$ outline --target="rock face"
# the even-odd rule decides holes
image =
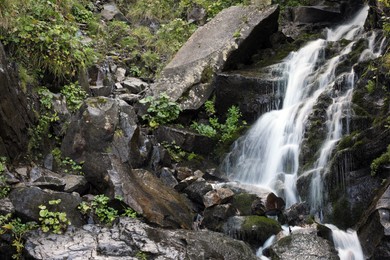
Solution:
[[[361,242],[362,247],[364,255],[372,259],[385,259],[389,257],[390,253],[390,186],[388,181],[384,189],[382,189],[382,192],[363,216],[362,220],[359,224],[358,235]]]
[[[151,88],[155,96],[165,91],[174,101],[179,101],[183,109],[196,109],[200,107],[209,96],[212,90],[211,82],[215,73],[227,69],[234,67],[237,63],[247,63],[256,49],[260,48],[268,43],[270,35],[277,30],[277,21],[279,12],[279,8],[276,6],[269,7],[263,10],[255,6],[241,7],[243,6],[235,6],[227,9],[218,14],[215,18],[195,32],[186,43],[178,52],[171,62],[164,68],[159,79]]]
[[[130,259],[139,259],[139,255],[144,255],[151,259],[218,259],[233,260],[240,259],[255,260],[256,257],[248,246],[241,241],[234,240],[221,234],[208,231],[200,231],[200,232],[181,230],[165,230],[151,227],[146,224],[134,219],[120,219],[119,223],[110,229],[87,225],[80,229],[76,229],[69,231],[62,235],[31,233],[27,239],[25,247],[27,259],[105,259],[109,260]]]
[[[34,118],[32,113],[32,109],[28,107],[26,97],[18,83],[18,80],[14,71],[14,70],[8,62],[4,50],[3,46],[0,42],[0,124],[0,155],[14,158],[20,155],[21,153],[26,151],[28,136],[27,131]]]

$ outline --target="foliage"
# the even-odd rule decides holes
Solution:
[[[140,260],[147,260],[148,258],[146,253],[141,251],[138,251],[136,254],[136,258]]]
[[[370,79],[367,83],[366,88],[369,94],[372,94],[374,92],[375,88],[375,82],[371,80]]]
[[[141,100],[140,99],[140,103],[148,105],[147,113],[142,118],[148,122],[150,127],[155,128],[162,124],[166,124],[175,120],[178,118],[181,111],[181,109],[177,103],[170,100],[168,95],[166,93],[162,93],[158,98],[152,96],[148,96]]]
[[[59,120],[57,113],[52,110],[52,100],[54,96],[47,88],[43,87],[38,87],[37,92],[40,103],[40,110],[38,122],[35,127],[29,129],[29,135],[30,137],[28,147],[29,152],[31,152],[35,149],[39,149],[42,146],[43,138],[47,136],[47,137],[51,138],[52,136],[50,132],[50,126],[55,122]]]
[[[206,124],[195,122],[192,123],[191,128],[198,132],[200,134],[208,137],[217,139],[221,143],[228,143],[234,140],[242,129],[246,126],[246,122],[241,120],[242,115],[237,106],[233,106],[229,108],[227,113],[225,122],[221,124],[215,114],[214,100],[212,100],[205,102],[205,108],[206,112],[209,116],[209,122],[210,123]]]
[[[10,187],[9,184],[7,184],[5,175],[4,174],[6,168],[5,164],[6,162],[6,158],[4,157],[0,157],[0,199],[1,199],[7,196],[10,191]]]
[[[379,157],[373,160],[370,167],[371,167],[371,175],[374,176],[376,175],[381,166],[385,165],[390,163],[390,144],[387,148],[387,151],[384,153]]]
[[[61,79],[75,76],[79,68],[85,67],[93,63],[97,58],[92,47],[79,32],[79,24],[83,22],[87,23],[93,16],[92,12],[73,0],[65,0],[61,1],[51,0],[36,0],[18,1],[3,0],[1,5],[5,8],[0,9],[1,17],[7,17],[7,22],[0,24],[1,38],[5,44],[11,51],[16,59],[23,64],[23,66],[32,70],[40,69],[52,73],[56,78]]]
[[[115,209],[109,206],[110,198],[104,195],[96,195],[91,202],[82,202],[78,207],[81,213],[85,215],[91,213],[97,216],[98,220],[103,223],[110,224],[118,217],[119,217],[118,210]],[[121,205],[123,206],[123,212],[122,216],[125,216],[133,218],[137,218],[137,213],[132,209],[126,206]],[[123,199],[116,197],[117,200],[122,201]]]
[[[77,82],[72,84],[66,85],[62,88],[61,93],[65,96],[67,104],[67,107],[69,111],[74,112],[78,110],[81,106],[83,102],[83,100],[87,97],[87,93],[79,86]]]
[[[72,159],[68,157],[63,158],[62,155],[61,150],[58,148],[56,148],[51,151],[51,153],[55,161],[59,167],[64,168],[64,172],[78,175],[82,175],[84,174],[82,171],[82,165],[84,162],[77,163],[77,162]]]
[[[40,226],[43,232],[48,232],[50,231],[55,234],[62,234],[71,223],[70,222],[67,218],[67,214],[64,212],[50,211],[47,207],[46,205],[39,205],[39,210],[40,208],[39,214]],[[61,202],[61,198],[57,200],[51,200],[49,201],[49,205],[57,205]]]
[[[12,246],[14,247],[16,252],[12,257],[14,259],[22,259],[21,256],[24,246],[23,235],[27,232],[33,229],[37,228],[37,226],[35,222],[31,222],[23,223],[22,222],[20,218],[12,218],[12,214],[9,214],[5,215],[0,215],[0,235],[6,233],[10,234],[12,242]]]

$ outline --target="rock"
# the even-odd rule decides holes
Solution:
[[[176,170],[177,179],[182,181],[183,180],[189,177],[193,176],[193,172],[190,168],[186,167],[177,167]],[[195,176],[194,180],[198,179]]]
[[[203,204],[204,204],[206,208],[210,207],[214,205],[222,204],[228,202],[233,197],[234,193],[233,191],[227,188],[217,188],[219,189],[212,190],[206,193],[203,197]]]
[[[340,9],[327,6],[298,6],[300,7],[295,7],[291,9],[292,17],[294,23],[301,24],[306,24],[319,23],[324,26],[328,26],[334,24],[339,23],[345,18],[342,14]]]
[[[257,248],[263,244],[271,235],[275,235],[282,230],[279,223],[272,219],[266,217],[260,216],[234,216],[229,218],[223,227],[223,232],[236,239],[239,239],[249,243],[252,247]]]
[[[111,94],[112,90],[112,86],[105,86],[101,85],[99,86],[89,86],[89,89],[92,94],[92,96],[102,96],[107,97]]]
[[[8,197],[0,199],[0,216],[3,216],[9,214],[13,214],[15,212],[15,208],[12,203],[10,199]]]
[[[234,260],[238,259],[255,260],[256,257],[245,243],[230,238],[222,234],[209,231],[168,230],[152,227],[135,219],[121,218],[117,224],[110,228],[105,228],[88,225],[84,226],[83,229],[76,228],[61,235],[33,232],[28,236],[25,246],[25,257],[29,259],[76,259],[117,260],[121,259],[126,260],[139,259],[138,253],[142,253],[153,259],[217,259]]]
[[[181,192],[190,185],[195,182],[198,178],[194,176],[189,176],[191,177],[188,177],[181,181],[174,187],[177,191]]]
[[[166,186],[173,188],[178,184],[178,182],[174,176],[172,171],[169,168],[165,167],[161,170],[159,178]]]
[[[203,205],[203,196],[208,192],[212,190],[212,186],[208,183],[202,178],[200,178],[195,181],[196,182],[191,183],[188,187],[183,190],[183,192],[187,194],[189,198],[190,199],[195,202],[200,204]]]
[[[125,78],[126,70],[127,69],[122,68],[117,68],[116,72],[115,73],[115,77],[117,82],[122,82],[126,77]]]
[[[277,215],[281,213],[284,209],[285,208],[285,204],[284,200],[280,197],[277,196],[272,192],[267,195],[265,202],[265,208],[266,212],[264,212],[268,215]]]
[[[131,94],[138,94],[144,90],[149,87],[149,84],[140,79],[132,77],[126,77],[124,81],[122,82],[123,86],[129,90]]]
[[[206,11],[204,8],[196,6],[194,6],[187,14],[187,20],[189,23],[196,22],[202,25],[205,23],[206,17]]]
[[[201,226],[214,231],[221,232],[223,231],[223,226],[229,217],[234,216],[236,212],[235,208],[230,204],[223,204],[221,205],[217,205],[210,207],[209,207],[204,210],[204,217],[202,221]]]
[[[117,96],[120,99],[128,103],[129,104],[134,104],[140,100],[140,96],[135,94],[124,93],[126,94],[121,94]]]
[[[103,5],[103,9],[101,10],[101,14],[102,18],[108,21],[110,21],[114,19],[114,18],[117,20],[125,21],[127,20],[123,14],[120,11],[114,2],[110,2]]]
[[[264,204],[260,198],[257,198],[252,202],[251,207],[251,212],[253,215],[264,216],[265,216],[266,209]]]
[[[28,104],[25,92],[18,83],[16,69],[12,67],[8,61],[4,51],[3,45],[0,42],[0,101],[1,99],[0,108],[0,155],[14,159],[27,151],[28,135],[28,130],[32,125],[35,120],[33,110]]]
[[[84,176],[78,175],[67,174],[62,177],[63,182],[64,180],[65,186],[64,191],[69,193],[76,192],[82,195],[88,190],[90,186],[89,184]]]
[[[160,126],[157,130],[155,134],[158,142],[161,143],[165,142],[170,143],[174,143],[181,148],[186,151],[190,151],[198,154],[209,155],[214,149],[216,142],[212,139],[207,137],[184,129],[180,129],[168,126]]]
[[[301,203],[297,203],[286,209],[285,213],[288,225],[293,226],[301,226],[307,223],[310,218],[310,207],[307,202],[303,202]]]
[[[389,257],[390,253],[390,185],[388,179],[386,184],[378,193],[377,197],[363,215],[358,225],[358,235],[363,251],[364,255],[370,259],[385,259]]]
[[[33,182],[32,185],[38,187],[42,189],[50,189],[56,191],[64,191],[65,185],[66,185],[64,181],[60,178],[53,176],[42,176]]]
[[[34,221],[39,222],[39,205],[46,205],[52,211],[65,212],[72,225],[77,226],[81,226],[84,224],[83,217],[77,207],[81,202],[81,197],[77,194],[72,194],[47,190],[42,190],[37,187],[25,187],[21,188],[17,188],[13,189],[9,195],[11,201],[15,208],[15,214],[21,217],[26,220],[30,220]],[[61,198],[61,203],[57,205],[49,205],[49,200],[56,200]]]
[[[271,246],[269,250],[270,252],[270,256],[272,259],[289,260],[302,260],[300,259],[316,260],[320,259],[327,260],[335,260],[339,259],[337,253],[329,241],[320,237],[316,236],[316,229],[311,230],[313,231],[307,232],[299,232],[297,231],[288,236],[284,237]]]
[[[179,101],[183,109],[197,109],[207,100],[213,89],[211,83],[216,72],[234,67],[239,63],[247,63],[254,52],[267,42],[269,36],[277,30],[277,22],[279,11],[278,7],[274,6],[263,9],[253,6],[234,6],[224,10],[204,26],[199,28],[190,38],[185,45],[181,48],[173,59],[163,70],[158,81],[150,86],[154,96],[166,92],[173,101]]]
[[[243,193],[239,193],[234,195],[232,205],[238,210],[239,214],[240,215],[244,216],[251,215],[253,214],[252,210],[252,206],[255,201],[262,200],[255,194]]]

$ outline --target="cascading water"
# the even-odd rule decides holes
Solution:
[[[326,136],[321,147],[317,152],[317,158],[310,168],[301,175],[311,176],[309,199],[312,211],[320,214],[323,202],[323,176],[327,173],[329,160],[336,145],[343,135],[349,131],[348,118],[353,89],[356,77],[352,67],[349,71],[341,73],[336,72],[341,64],[348,58],[357,40],[367,38],[368,48],[361,53],[359,61],[375,58],[380,55],[383,42],[378,45],[376,42],[377,38],[374,33],[368,36],[362,34],[369,7],[364,7],[353,20],[332,30],[327,30],[326,39],[319,39],[309,43],[299,50],[290,54],[282,63],[271,66],[278,71],[284,71],[279,85],[286,88],[276,88],[285,93],[277,93],[284,96],[282,109],[271,111],[262,115],[246,134],[235,142],[233,149],[223,162],[222,166],[230,178],[241,183],[269,189],[285,199],[287,207],[299,201],[296,186],[297,177],[300,169],[299,160],[307,121],[315,105],[322,96],[330,97],[331,101],[326,112]],[[342,39],[350,41],[337,55],[328,60],[325,58],[326,48]],[[343,87],[339,89],[335,81],[343,79]],[[360,259],[358,252],[355,259]]]

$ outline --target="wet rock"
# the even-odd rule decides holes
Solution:
[[[277,6],[274,6],[263,9],[252,6],[247,7],[239,6],[235,6],[226,9],[219,13],[217,16],[204,26],[198,29],[178,52],[174,58],[163,70],[159,80],[150,87],[155,96],[165,91],[174,101],[179,101],[183,109],[196,109],[200,107],[213,91],[211,83],[213,79],[214,73],[234,67],[239,63],[248,63],[252,54],[263,45],[267,43],[268,36],[277,30],[277,22],[279,10]]]
[[[281,213],[284,209],[285,208],[285,204],[284,200],[280,197],[277,196],[273,193],[269,193],[266,198],[265,203],[266,214],[269,215],[277,215]]]
[[[300,260],[302,259],[315,260],[321,259],[326,260],[335,260],[339,259],[337,253],[329,241],[320,237],[316,236],[316,230],[314,229],[309,232],[299,232],[297,231],[288,236],[284,237],[271,246],[270,250],[270,255],[272,259],[289,260]]]
[[[43,190],[37,187],[25,187],[21,188],[17,188],[13,189],[9,195],[11,201],[15,208],[15,214],[27,220],[31,220],[39,222],[39,205],[49,205],[49,200],[54,200],[61,199],[61,203],[57,205],[50,205],[49,209],[53,211],[65,212],[72,225],[77,226],[82,226],[84,223],[83,218],[79,210],[77,210],[77,206],[81,203],[81,198],[77,193],[71,194],[62,192],[58,192],[49,190]]]
[[[180,129],[172,127],[165,126],[161,126],[157,129],[156,136],[157,140],[161,143],[165,142],[170,143],[174,143],[178,146],[184,150],[206,155],[210,154],[214,149],[216,142],[212,139],[207,137],[184,129]]]
[[[389,181],[387,181],[386,185],[380,190],[377,197],[372,204],[363,215],[358,225],[358,235],[365,256],[371,259],[386,259],[390,254],[390,188]]]
[[[293,226],[300,226],[307,223],[309,221],[310,215],[310,207],[307,202],[303,202],[301,203],[297,203],[286,209],[285,214],[288,225]]]
[[[271,235],[275,235],[282,230],[278,222],[272,219],[266,217],[260,216],[234,216],[229,218],[223,227],[223,232],[236,239],[242,240],[248,243],[255,248],[257,248],[263,244]]]
[[[234,193],[233,191],[227,188],[217,188],[219,189],[212,190],[206,193],[203,197],[203,204],[204,204],[206,208],[210,207],[214,205],[222,204],[228,202],[233,197]]]
[[[212,186],[208,183],[202,178],[200,178],[195,181],[196,182],[191,183],[188,187],[183,190],[184,193],[188,195],[189,199],[190,199],[195,202],[200,204],[203,205],[203,196],[208,192],[212,190]]]
[[[239,214],[243,216],[252,215],[252,205],[255,201],[260,200],[261,202],[261,198],[260,198],[255,194],[243,193],[239,193],[234,195],[232,205],[238,210]]]
[[[215,233],[210,231],[203,231],[199,232],[182,230],[168,230],[152,227],[135,219],[129,219],[121,218],[118,223],[111,228],[104,228],[88,225],[83,227],[83,229],[76,228],[61,235],[33,232],[28,236],[25,246],[25,256],[29,259],[106,259],[110,260],[127,259],[137,259],[137,253],[142,252],[154,259],[220,259],[233,260],[240,259],[255,260],[256,256],[252,252],[250,248],[241,241],[234,240],[219,233]]]
[[[229,217],[234,216],[236,212],[235,208],[230,204],[224,204],[220,205],[216,205],[205,209],[203,214],[204,214],[201,226],[214,231],[221,232],[222,232],[223,228],[223,226]]]
[[[266,209],[264,204],[260,198],[257,198],[252,202],[251,207],[251,212],[253,215],[264,216],[265,216]]]

